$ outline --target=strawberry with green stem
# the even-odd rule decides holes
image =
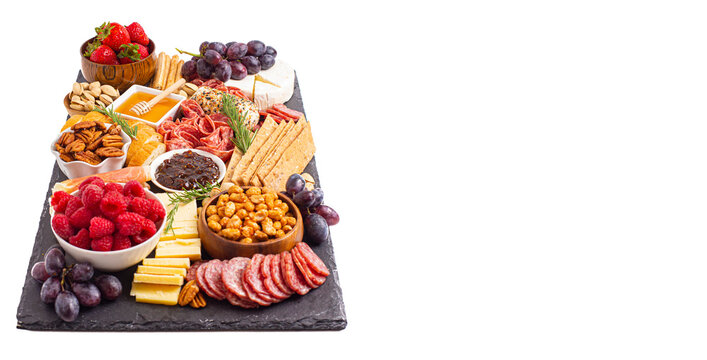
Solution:
[[[120,51],[120,47],[121,45],[130,43],[130,36],[126,28],[120,24],[114,22],[112,23],[106,22],[99,27],[95,28],[97,34],[96,38],[104,45],[108,46],[116,52]]]
[[[125,64],[135,62],[145,58],[149,55],[148,51],[146,47],[140,44],[134,43],[120,45],[122,46],[120,48],[121,50],[117,56],[121,64]]]

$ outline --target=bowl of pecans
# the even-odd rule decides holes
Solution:
[[[123,167],[126,160],[126,156],[131,142],[130,138],[119,126],[95,121],[85,121],[77,123],[70,128],[62,132],[52,144],[51,150],[57,159],[57,163],[64,174],[70,179],[98,174],[119,169]]]

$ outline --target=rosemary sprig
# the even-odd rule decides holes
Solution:
[[[187,203],[193,200],[200,200],[210,196],[212,190],[218,187],[217,183],[201,185],[200,183],[198,188],[177,193],[170,193],[168,196],[170,202],[169,205],[173,206],[166,217],[166,221],[165,232],[170,231],[174,232],[172,226],[173,226],[174,218],[177,212],[180,203]]]
[[[222,113],[228,117],[228,124],[234,133],[234,137],[230,139],[238,149],[244,154],[245,154],[252,142],[255,136],[255,133],[247,129],[240,112],[237,103],[237,98],[233,95],[224,93],[222,99]],[[247,115],[248,110],[246,110]]]
[[[94,110],[106,116],[110,117],[115,124],[119,125],[126,134],[132,138],[136,140],[138,130],[138,126],[130,127],[129,123],[121,115],[113,111],[113,107],[112,105],[108,108],[97,106]]]

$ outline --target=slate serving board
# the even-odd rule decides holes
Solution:
[[[55,164],[48,188],[46,200],[42,211],[33,249],[28,265],[26,278],[17,313],[17,327],[21,329],[61,331],[205,331],[270,330],[343,330],[347,323],[331,238],[321,245],[311,247],[330,269],[331,274],[323,285],[303,296],[295,295],[281,303],[255,309],[244,309],[230,305],[227,301],[219,301],[208,298],[206,307],[198,310],[190,307],[168,306],[138,303],[129,293],[136,266],[114,274],[120,279],[123,286],[123,294],[113,302],[105,302],[94,308],[82,308],[76,321],[70,323],[62,322],[55,313],[53,306],[42,303],[39,298],[40,284],[30,277],[30,270],[33,264],[43,260],[44,250],[57,243],[51,229],[48,201],[53,184],[67,178]],[[300,90],[296,77],[293,97],[285,104],[290,108],[304,112]],[[320,185],[314,157],[304,170],[314,177],[316,184]],[[152,185],[152,192],[162,192],[159,188]],[[78,82],[86,81],[79,71]],[[73,259],[67,256],[67,263],[74,263]],[[202,250],[203,257],[208,258],[206,252]],[[147,257],[155,257],[153,252]]]

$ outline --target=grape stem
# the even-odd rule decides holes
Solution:
[[[200,58],[203,57],[201,54],[196,54],[181,50],[177,48],[174,48],[181,54],[187,54],[196,57]]]

